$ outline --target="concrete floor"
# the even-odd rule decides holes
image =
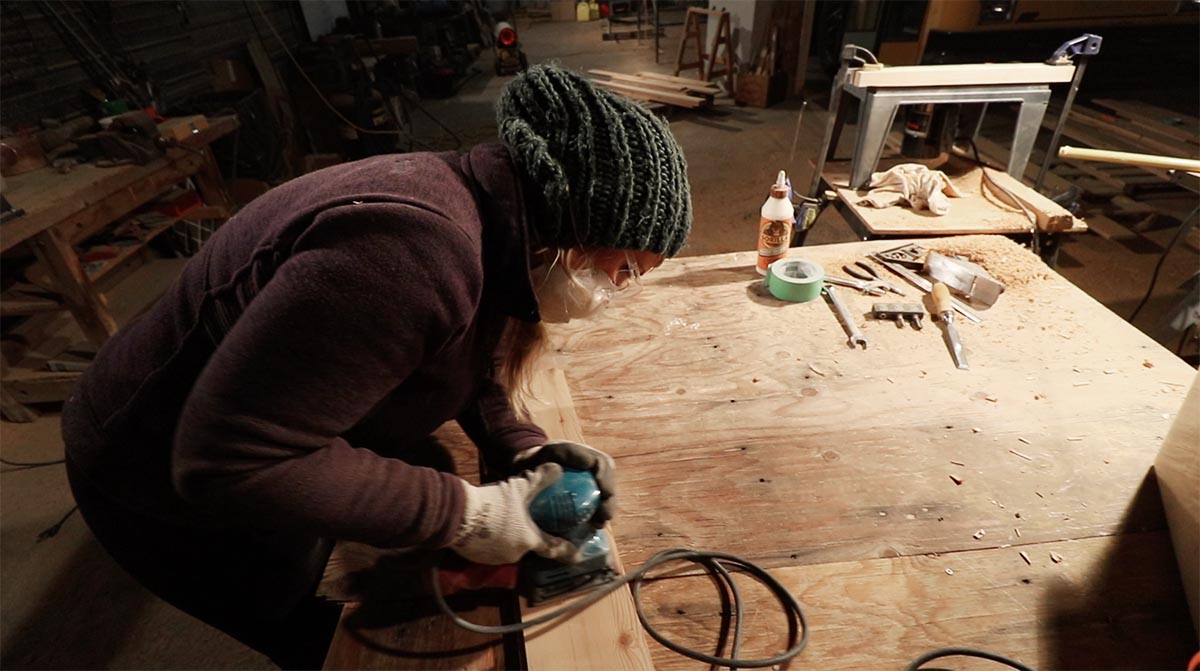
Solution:
[[[0,668],[241,669],[274,668],[265,658],[167,606],[132,581],[100,549],[77,515],[68,518],[57,535],[39,542],[39,533],[55,524],[73,506],[61,465],[19,471],[5,466],[0,486]],[[755,244],[757,211],[777,170],[788,169],[798,184],[806,184],[824,124],[822,85],[814,84],[795,156],[790,153],[800,103],[791,102],[766,110],[739,108],[727,102],[708,113],[673,112],[670,125],[687,155],[696,216],[693,236],[683,254],[697,255],[749,249]],[[651,69],[670,72],[677,42],[665,39],[661,65],[655,66],[651,43],[601,41],[602,24],[555,24],[522,20],[517,23],[531,63],[552,59],[573,69],[600,68],[628,72]],[[1117,313],[1127,315],[1143,292],[1158,254],[1152,250],[1139,253],[1091,234],[1073,237],[1064,247],[1060,271]],[[492,77],[490,55],[485,53],[478,64],[481,72],[468,81],[455,99],[422,102],[425,108],[470,144],[495,137],[492,105],[507,78]],[[0,455],[11,461],[47,461],[62,457],[57,410],[43,407],[44,416],[33,424],[0,423]],[[1173,289],[1200,266],[1195,248],[1181,244],[1167,261],[1160,289],[1138,324],[1149,330],[1182,293]],[[856,239],[850,229],[831,208],[824,214],[808,240],[810,245]],[[416,115],[417,130],[431,143],[446,144],[451,138],[421,114]],[[1146,236],[1164,246],[1172,231],[1166,228]],[[1181,213],[1196,203],[1194,198],[1178,202]],[[677,39],[678,26],[667,33]]]

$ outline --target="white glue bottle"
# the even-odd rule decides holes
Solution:
[[[769,197],[761,208],[757,254],[757,272],[765,277],[769,265],[775,261],[785,257],[790,246],[794,222],[794,208],[789,198],[789,189],[787,184],[785,171],[781,170],[778,174],[776,183],[772,186]]]

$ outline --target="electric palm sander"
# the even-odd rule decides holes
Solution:
[[[580,548],[581,558],[577,563],[567,564],[530,553],[520,562],[519,589],[532,605],[565,596],[611,581],[616,575],[610,564],[610,545],[603,531],[594,527],[590,522],[601,504],[601,494],[593,475],[588,471],[565,469],[562,477],[555,483],[537,495],[530,504],[531,519],[546,532],[566,539]]]
[[[515,589],[532,605],[571,595],[611,581],[617,575],[610,565],[610,547],[606,534],[592,526],[590,521],[600,506],[600,491],[592,474],[587,471],[565,469],[562,478],[533,498],[530,504],[530,517],[545,532],[567,539],[580,548],[581,560],[575,563],[568,564],[529,553],[517,564],[495,566],[471,563],[456,555],[450,555],[439,568],[438,578],[441,591],[446,594],[492,588]]]

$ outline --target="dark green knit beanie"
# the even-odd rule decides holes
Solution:
[[[541,212],[530,215],[530,226],[537,243],[564,248],[582,244],[617,249],[642,250],[673,256],[681,249],[691,229],[692,213],[685,158],[664,122],[628,99],[598,88],[580,76],[556,66],[536,65],[516,77],[502,92],[496,107],[499,135],[527,180],[542,195]]]

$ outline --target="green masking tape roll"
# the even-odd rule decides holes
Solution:
[[[805,302],[813,300],[819,296],[823,285],[824,271],[820,265],[804,259],[788,259],[784,258],[773,263],[769,266],[764,282],[771,294],[779,299],[792,302]]]

